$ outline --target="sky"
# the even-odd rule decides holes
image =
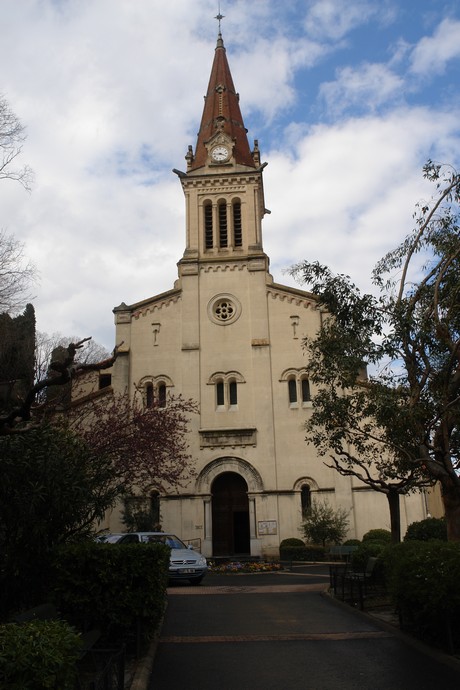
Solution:
[[[12,180],[0,183],[0,227],[25,245],[26,254],[37,266],[41,279],[34,289],[38,331],[82,338],[89,336],[111,351],[116,342],[112,309],[121,303],[131,304],[172,288],[185,246],[185,205],[181,185],[172,168],[185,170],[187,146],[195,144],[217,39],[218,0],[1,0],[2,56],[0,63],[0,91],[27,130],[20,160],[34,169],[35,179],[30,194]],[[270,258],[270,271],[276,282],[302,288],[286,271],[301,260],[319,260],[337,273],[347,273],[362,290],[370,291],[372,266],[412,230],[415,205],[434,192],[421,173],[427,159],[460,167],[460,2],[454,0],[221,0],[222,33],[250,144],[257,138],[264,163],[265,206],[272,212],[263,221],[263,248]]]

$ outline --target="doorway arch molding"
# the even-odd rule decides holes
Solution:
[[[263,492],[263,482],[261,476],[253,466],[248,461],[233,457],[222,457],[208,463],[199,474],[196,481],[197,493],[203,494],[210,494],[213,481],[221,474],[225,472],[233,472],[243,477],[247,483],[248,489],[248,493],[254,493]]]

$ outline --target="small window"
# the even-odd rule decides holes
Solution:
[[[233,220],[234,242],[234,247],[242,247],[242,232],[241,209],[241,202],[233,202]]]
[[[229,384],[229,393],[230,405],[237,405],[237,382],[232,380]]]
[[[207,203],[204,207],[204,214],[205,236],[205,249],[212,249],[213,245],[213,220],[212,216],[213,214],[212,207],[211,203]]]
[[[311,400],[310,391],[310,387],[308,379],[304,378],[301,381],[302,398],[302,402],[307,402]]]
[[[104,389],[102,388],[110,387],[112,383],[112,378],[111,374],[100,374],[99,377],[99,389]]]
[[[228,245],[227,219],[227,211],[226,202],[221,202],[218,207],[219,225],[219,246],[222,248],[226,248]]]
[[[309,485],[303,485],[301,488],[301,505],[302,517],[306,517],[308,511],[311,507],[311,491]]]
[[[292,378],[288,380],[288,385],[289,401],[292,405],[293,404],[297,402],[297,383],[295,378]]]
[[[154,403],[154,390],[153,386],[150,382],[146,387],[146,406],[148,407],[152,407]]]
[[[224,406],[225,403],[224,398],[224,383],[223,381],[219,381],[216,385],[216,394],[217,406]]]
[[[160,383],[158,387],[158,403],[159,407],[163,408],[166,407],[166,386],[164,383]]]

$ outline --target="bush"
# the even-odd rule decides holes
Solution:
[[[162,544],[101,544],[94,541],[62,547],[56,554],[54,589],[58,607],[64,617],[82,631],[96,627],[105,632],[106,641],[111,642],[134,637],[137,623],[141,623],[148,634],[157,628],[163,614],[166,595],[170,549]]]
[[[373,529],[364,534],[362,538],[362,542],[373,541],[382,542],[386,544],[391,542],[391,531],[384,529],[380,528],[378,529]]]
[[[460,633],[460,589],[458,583],[458,574],[460,570],[460,544],[456,543],[437,541],[422,542],[418,541],[409,541],[392,546],[388,551],[385,558],[388,590],[402,617],[403,622],[415,625],[432,635],[440,636],[444,634],[446,623],[451,623],[454,633]]]
[[[351,554],[351,564],[354,571],[360,572],[364,572],[367,562],[370,557],[381,557],[384,553],[387,547],[387,544],[383,542],[368,540],[358,544],[357,549]]]
[[[348,526],[348,514],[346,510],[342,508],[335,510],[332,506],[325,502],[313,501],[306,513],[302,525],[302,529],[306,540],[314,544],[322,544],[323,548],[327,543],[340,544],[347,532]]]
[[[284,549],[286,547],[297,546],[304,547],[306,543],[302,540],[298,538],[288,538],[283,540],[282,540],[280,544],[280,550]]]
[[[0,627],[0,669],[1,687],[10,690],[42,690],[58,688],[62,690],[75,690],[76,662],[81,642],[79,635],[64,621],[46,621],[36,620],[25,624],[8,623]]]
[[[348,539],[342,544],[345,546],[359,546],[361,543],[362,542],[358,539]]]
[[[324,560],[325,550],[321,545],[307,545],[300,540],[284,540],[280,546],[280,559],[284,561],[320,561]],[[300,544],[285,544],[285,542],[292,542],[290,541],[300,542]]]
[[[447,541],[447,528],[445,518],[436,518],[430,517],[421,521],[415,522],[410,524],[404,537],[404,541],[417,540],[423,541],[438,540]]]

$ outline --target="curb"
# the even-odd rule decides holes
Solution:
[[[129,687],[129,690],[148,690],[149,684],[159,640],[164,621],[167,605],[167,601],[166,599],[164,611],[157,630],[146,654],[138,663],[133,678]]]

